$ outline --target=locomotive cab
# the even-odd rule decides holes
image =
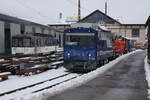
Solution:
[[[75,71],[83,71],[85,72],[94,70],[101,65],[103,61],[108,59],[112,57],[113,55],[112,36],[111,32],[103,29],[98,25],[97,24],[85,23],[79,23],[79,25],[77,24],[74,25],[75,27],[68,29],[67,28],[64,32],[64,67],[67,69]]]
[[[96,55],[96,35],[97,35],[95,31],[91,29],[79,28],[75,28],[77,29],[67,30],[65,31],[64,38],[64,65],[67,69],[72,70],[78,70],[76,71],[85,70],[91,70],[96,68],[97,67],[92,65],[95,65]],[[81,31],[82,29],[82,33]],[[83,31],[84,29],[84,33]]]

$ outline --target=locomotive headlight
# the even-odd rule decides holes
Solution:
[[[68,56],[70,56],[70,53],[67,53]]]
[[[90,57],[93,55],[89,54],[87,55]]]

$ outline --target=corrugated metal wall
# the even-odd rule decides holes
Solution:
[[[5,48],[4,50],[5,47],[4,40],[4,22],[0,21],[0,53],[4,53],[5,52]]]

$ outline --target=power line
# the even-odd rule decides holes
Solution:
[[[48,16],[42,14],[41,12],[34,8],[24,3],[19,0],[16,0],[17,2],[26,8],[31,9],[29,10],[33,9],[31,10],[35,12],[41,17],[43,17],[47,19],[47,18],[52,20],[53,22],[57,22],[52,18],[51,18]]]
[[[34,8],[30,6],[26,3],[26,4],[20,0],[15,0],[24,7],[31,10],[32,8],[32,11],[36,12],[38,15],[47,19],[51,19],[52,22],[58,22],[53,19],[55,18],[50,18],[50,17],[42,14],[41,12]],[[72,4],[76,6],[78,6],[78,3],[75,2],[71,0],[65,0]],[[85,10],[89,12],[92,12],[86,8],[83,7],[83,6],[79,7],[83,10]],[[30,15],[30,17],[31,17],[31,16]]]

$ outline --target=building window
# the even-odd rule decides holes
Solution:
[[[132,37],[139,37],[140,33],[139,29],[137,27],[136,29],[132,29]]]

